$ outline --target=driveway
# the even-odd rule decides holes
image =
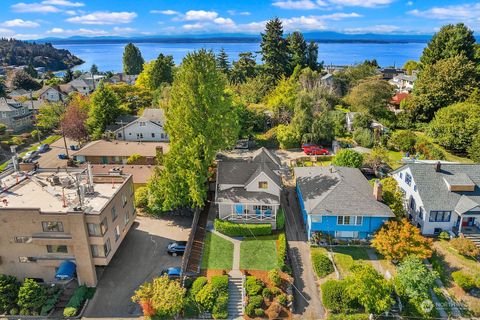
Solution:
[[[157,219],[145,217],[138,217],[108,266],[104,270],[99,281],[94,298],[89,304],[84,314],[84,318],[124,317],[122,318],[142,316],[141,308],[130,300],[134,292],[140,285],[158,275],[164,268],[181,266],[182,257],[172,257],[166,253],[166,247],[169,242],[176,240],[187,240],[190,230],[191,218],[181,217],[176,217]]]
[[[286,221],[286,234],[289,246],[289,255],[291,259],[293,269],[295,290],[294,288],[294,317],[300,319],[320,319],[324,317],[325,311],[320,296],[318,287],[310,257],[310,248],[307,242],[307,238],[306,231],[300,211],[300,209],[293,186],[285,185],[285,195],[282,200],[282,205],[285,209]]]
[[[58,159],[58,154],[65,153],[65,149],[64,142],[63,138],[62,138],[54,142],[50,145],[50,149],[46,152],[41,154],[41,155],[38,159],[38,161],[40,168],[52,168],[65,167],[67,164],[67,160]],[[68,149],[72,145],[76,145],[77,143],[67,138],[66,140]],[[69,149],[69,153],[74,152]]]

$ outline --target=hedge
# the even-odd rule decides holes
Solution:
[[[280,208],[278,211],[276,218],[276,229],[279,230],[283,230],[285,226],[285,213],[283,208]]]
[[[245,283],[245,287],[246,293],[248,296],[254,296],[260,294],[265,286],[263,282],[259,279],[254,276],[248,276],[246,279]]]
[[[277,259],[277,263],[279,268],[283,271],[287,270],[286,269],[286,263],[285,265],[286,255],[287,244],[286,240],[285,233],[281,233],[278,237]]]
[[[72,317],[76,316],[77,312],[77,308],[71,307],[66,307],[63,312],[63,316],[66,317]]]
[[[346,312],[351,309],[352,301],[349,297],[346,291],[348,286],[347,282],[340,280],[329,280],[321,285],[322,297],[322,301],[325,308],[335,313],[342,312]]]
[[[220,294],[224,293],[228,293],[228,275],[221,275],[217,276],[213,276],[211,279],[212,288]]]
[[[87,286],[83,285],[76,289],[74,293],[68,302],[64,310],[64,315],[66,317],[71,317],[75,316],[78,310],[87,299],[91,299],[93,296],[95,292],[95,288],[88,288]],[[65,315],[66,313],[69,315]]]
[[[465,273],[461,271],[456,271],[451,274],[453,279],[456,284],[466,291],[470,291],[472,289],[476,286],[474,278],[468,274]]]
[[[370,319],[369,316],[369,314],[330,314],[327,319],[328,320],[366,320]]]
[[[216,300],[212,311],[212,317],[215,319],[224,319],[228,318],[228,302],[229,300],[228,293],[221,293]]]
[[[255,236],[270,235],[272,232],[272,228],[271,224],[246,224],[234,223],[229,221],[217,219],[214,222],[214,226],[215,230],[228,236],[235,237],[248,237]]]
[[[328,257],[324,254],[320,252],[316,251],[312,251],[311,254],[311,258],[314,270],[319,278],[322,278],[331,273],[335,270],[332,263]]]
[[[199,277],[193,282],[193,283],[191,287],[190,292],[193,297],[195,297],[200,290],[207,284],[207,278],[203,276]]]

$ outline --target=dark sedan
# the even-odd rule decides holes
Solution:
[[[187,244],[187,242],[185,241],[177,241],[170,243],[167,247],[167,253],[173,256],[182,255],[184,254]]]

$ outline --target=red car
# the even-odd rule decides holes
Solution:
[[[314,148],[322,148],[316,145],[317,144],[309,143],[304,143],[306,144],[302,144],[301,148],[307,155],[311,149]]]
[[[311,148],[307,151],[304,152],[308,155],[328,155],[329,153],[327,149],[319,147],[314,147],[316,148]]]

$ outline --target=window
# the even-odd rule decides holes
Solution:
[[[322,221],[322,216],[320,215],[310,215],[311,219],[311,222],[317,223],[321,223]]]
[[[155,138],[155,133],[151,133],[151,137],[154,138]]]
[[[405,181],[407,185],[411,186],[412,178],[412,176],[408,173],[406,173],[405,177]]]
[[[111,209],[112,222],[115,221],[118,215],[116,211],[116,209],[114,205]]]
[[[102,236],[101,229],[99,224],[89,223],[87,223],[87,227],[89,236]]]
[[[119,226],[116,226],[114,230],[115,240],[116,241],[119,239],[120,235],[120,230]]]
[[[264,181],[260,181],[258,184],[258,188],[261,189],[268,189],[268,182]]]
[[[363,221],[363,217],[361,216],[356,216],[356,223],[354,224],[358,225],[362,225]]]
[[[403,173],[401,171],[399,175],[401,180],[402,178],[403,180]]]
[[[91,245],[92,256],[95,257],[106,257],[110,253],[111,247],[110,241],[108,238],[106,242],[104,245]]]
[[[449,222],[451,217],[451,211],[431,211],[430,214],[429,221],[432,222]]]
[[[14,237],[14,242],[17,243],[31,243],[32,239],[31,237],[27,236],[18,236]]]
[[[418,214],[419,218],[419,219],[423,220],[424,218],[424,211],[422,207],[420,207],[419,212],[419,216]]]
[[[143,139],[143,133],[137,133],[137,139]]]
[[[37,258],[33,257],[28,257],[23,256],[19,257],[19,262],[22,263],[29,263],[36,262],[37,260]]]
[[[102,234],[103,236],[108,230],[108,226],[106,216],[102,221],[100,225]]]
[[[416,193],[417,190],[417,186],[415,184],[413,188]]]
[[[127,203],[127,198],[125,194],[122,194],[122,204],[124,208]]]
[[[62,222],[54,221],[46,221],[42,222],[42,227],[44,232],[62,232],[64,231]]]
[[[410,209],[414,211],[416,211],[416,203],[414,198],[412,196],[410,199]]]
[[[120,133],[117,133],[117,137],[120,138],[122,138],[122,133],[118,132]]]
[[[146,126],[146,122],[141,121],[140,123],[139,121],[139,126],[143,127]]]
[[[47,245],[47,252],[50,253],[68,253],[68,250],[66,245]]]
[[[125,212],[124,219],[124,225],[126,226],[128,224],[129,220],[129,212],[128,208]]]
[[[109,252],[110,254],[111,248],[110,239],[107,239],[106,243],[104,244],[104,248],[105,256],[108,256]]]
[[[361,216],[338,216],[337,219],[337,224],[340,225],[362,225],[363,221],[363,217]]]

